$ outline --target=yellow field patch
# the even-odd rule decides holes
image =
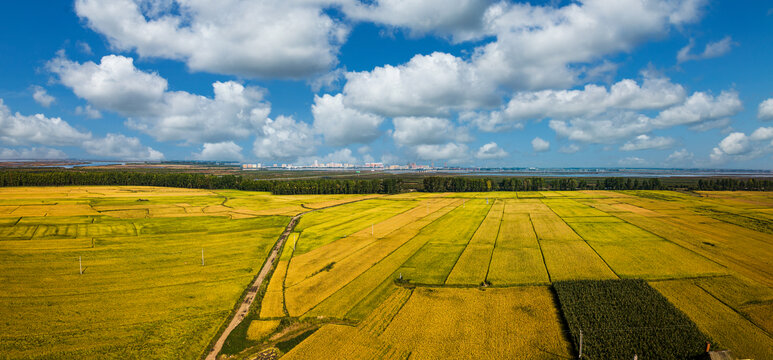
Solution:
[[[570,358],[571,354],[551,292],[547,287],[517,287],[508,289],[489,289],[482,291],[477,289],[417,288],[410,298],[380,337],[384,342],[411,351],[411,359],[488,358],[492,359],[509,358],[516,354],[523,354],[518,358],[531,359],[548,359],[558,357]]]
[[[544,258],[551,281],[593,279],[611,279],[618,278],[615,274],[587,243],[583,241],[542,241],[541,239],[540,244]]]
[[[701,256],[667,241],[632,241],[630,242],[590,242],[590,244],[614,271],[619,276],[625,278],[660,279],[673,279],[689,277],[720,275],[727,273],[727,269]]]
[[[570,240],[577,241],[583,240],[574,232],[574,230],[565,223],[561,218],[554,214],[550,213],[551,214],[539,214],[531,215],[531,220],[538,239],[543,240],[555,240],[566,241]]]
[[[247,332],[247,339],[251,340],[256,341],[260,340],[271,334],[279,326],[280,320],[254,320],[250,322]]]
[[[322,246],[303,254],[294,256],[288,274],[287,286],[291,286],[309,277],[316,271],[333,262],[339,262],[359,250],[385,237],[394,231],[422,218],[451,204],[459,201],[452,199],[432,199],[423,201],[414,208],[367,227],[351,235]]]
[[[520,248],[512,247],[503,247],[499,245],[494,249],[488,271],[487,279],[493,286],[502,286],[524,284],[548,284],[549,280],[541,252],[539,248],[524,247]]]
[[[603,242],[626,243],[634,241],[659,241],[663,239],[649,232],[628,223],[622,222],[612,221],[610,222],[570,222],[571,228],[584,239],[588,241]]]
[[[731,349],[734,355],[740,358],[773,359],[773,339],[767,334],[733,310],[688,280],[654,282],[650,284],[660,292],[672,303],[694,321],[700,330],[719,343],[719,346]]]

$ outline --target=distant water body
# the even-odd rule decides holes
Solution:
[[[447,174],[457,174],[463,176],[486,176],[517,177],[563,177],[584,178],[607,177],[629,177],[652,178],[677,177],[710,177],[714,176],[723,177],[773,177],[773,172],[769,171],[741,170],[682,170],[678,169],[674,170],[653,169],[629,170],[625,169],[615,170],[572,170],[553,169],[549,170],[500,171],[466,171],[462,170],[454,171],[438,171]]]

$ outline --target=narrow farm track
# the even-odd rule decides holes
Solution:
[[[233,330],[241,323],[248,313],[263,282],[266,278],[273,268],[281,250],[284,246],[285,242],[296,226],[302,215],[319,210],[353,203],[365,200],[366,199],[360,199],[354,201],[342,203],[326,207],[311,210],[295,215],[290,221],[272,249],[269,255],[255,280],[250,285],[239,307],[231,319],[228,325],[219,337],[206,356],[206,360],[216,360],[226,340]]]
[[[240,324],[248,313],[251,306],[254,301],[258,291],[264,280],[272,269],[281,249],[300,218],[302,213],[293,217],[283,232],[269,255],[255,280],[251,283],[243,301],[227,326],[207,355],[206,360],[215,360],[217,356],[220,352],[223,346],[225,341],[233,330]]]

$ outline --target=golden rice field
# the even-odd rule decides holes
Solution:
[[[773,192],[566,191],[474,193],[407,193],[387,196],[337,195],[275,196],[263,193],[131,187],[0,188],[0,358],[198,358],[212,340],[291,216],[304,213],[284,247],[246,334],[255,353],[273,345],[287,359],[408,359],[493,358],[566,359],[578,356],[550,286],[554,281],[596,279],[644,279],[693,321],[720,348],[730,348],[738,357],[773,359]],[[317,329],[294,347],[285,345],[296,333]],[[79,275],[77,257],[83,257],[85,272]],[[250,359],[250,350],[234,357]],[[201,249],[205,252],[205,266],[201,266]]]

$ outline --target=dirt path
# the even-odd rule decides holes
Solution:
[[[248,313],[251,306],[261,285],[268,274],[272,269],[281,249],[300,218],[302,213],[293,217],[288,225],[271,251],[266,261],[260,271],[258,275],[250,286],[248,291],[244,298],[244,300],[241,304],[228,325],[218,339],[207,355],[206,360],[215,360],[217,356],[220,352],[223,346],[225,341],[230,334],[243,320]]]
[[[228,325],[206,356],[206,360],[215,360],[221,351],[225,341],[233,330],[240,324],[248,313],[258,291],[266,277],[272,269],[283,246],[289,236],[300,219],[302,215],[312,212],[333,207],[344,205],[366,200],[369,199],[359,199],[353,201],[341,203],[325,207],[314,209],[295,215],[291,220],[272,249],[267,259],[256,278],[251,284],[243,302],[241,304]]]

